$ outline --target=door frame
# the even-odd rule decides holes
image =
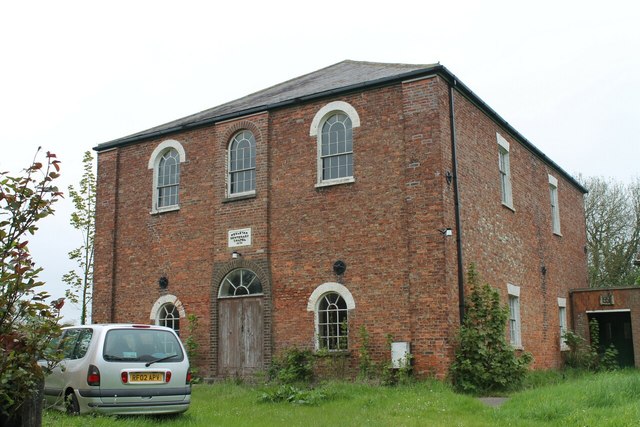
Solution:
[[[221,378],[219,362],[220,347],[219,336],[220,332],[219,321],[220,309],[219,289],[225,276],[235,269],[241,268],[252,270],[260,279],[262,287],[262,295],[250,298],[261,298],[262,312],[262,370],[270,365],[273,353],[272,332],[272,290],[269,265],[267,259],[257,260],[250,260],[243,257],[226,262],[215,263],[213,270],[210,302],[211,306],[210,313],[210,334],[211,346],[209,350],[209,371],[211,376],[215,378]],[[250,372],[246,377],[251,377]]]

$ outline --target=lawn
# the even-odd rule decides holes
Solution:
[[[543,426],[640,426],[640,371],[626,370],[620,372],[589,375],[567,379],[557,375],[545,381],[555,383],[512,394],[507,402],[499,408],[489,408],[475,398],[456,394],[445,384],[432,381],[394,387],[380,387],[357,383],[328,383],[320,388],[325,398],[313,405],[285,403],[263,403],[258,401],[264,390],[260,387],[223,383],[193,386],[192,406],[185,414],[175,417],[112,417],[87,415],[75,417],[53,411],[45,411],[43,426],[167,426],[306,426]]]

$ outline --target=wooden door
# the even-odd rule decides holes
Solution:
[[[239,298],[227,298],[219,300],[219,335],[218,346],[219,350],[218,365],[219,375],[226,377],[231,376],[248,376],[262,369],[263,357],[263,333],[262,329],[263,321],[262,298],[241,297]]]

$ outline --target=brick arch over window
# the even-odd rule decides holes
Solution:
[[[223,280],[231,271],[241,268],[250,270],[254,272],[260,281],[262,286],[262,292],[263,322],[262,328],[263,340],[263,356],[265,368],[270,365],[273,350],[272,345],[272,320],[271,316],[272,308],[272,294],[271,281],[269,271],[269,266],[267,260],[249,260],[245,258],[239,258],[224,262],[215,263],[213,267],[212,283],[210,295],[210,301],[211,325],[210,334],[211,344],[210,363],[209,368],[211,373],[215,376],[218,371],[219,343],[219,305],[220,301],[219,294],[219,289]]]
[[[261,131],[254,123],[249,120],[242,120],[236,123],[235,123],[224,131],[223,137],[220,142],[221,148],[226,151],[234,135],[243,130],[248,130],[252,132],[256,141],[256,144],[260,144],[263,140]]]

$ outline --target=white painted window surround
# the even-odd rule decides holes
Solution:
[[[179,204],[161,207],[158,206],[159,194],[158,186],[159,172],[159,168],[160,162],[164,154],[172,149],[176,151],[178,155],[180,164],[186,162],[186,153],[181,143],[175,140],[165,140],[156,147],[150,157],[148,163],[148,169],[153,170],[152,193],[153,194],[151,212],[153,214],[170,211],[177,210],[179,209]]]
[[[558,179],[551,175],[548,175],[549,182],[550,196],[551,207],[552,223],[552,227],[553,233],[557,235],[561,235],[560,218],[559,211],[558,188]]]
[[[501,192],[501,196],[502,204],[513,210],[513,203],[511,179],[510,166],[510,145],[508,141],[497,132],[496,135],[498,146],[498,155],[499,164],[498,162],[500,176]]]
[[[317,180],[316,187],[321,187],[340,184],[355,182],[354,175],[331,179],[323,179],[322,133],[321,130],[326,121],[336,114],[343,114],[347,116],[351,123],[351,129],[356,128],[360,126],[360,118],[355,108],[348,103],[343,101],[334,101],[325,105],[317,112],[312,121],[310,128],[310,136],[315,136],[317,140]],[[350,155],[353,156],[352,152]]]
[[[567,304],[566,302],[566,298],[559,298],[557,299],[559,310],[559,323],[560,343],[560,347],[561,351],[570,350],[566,342],[563,338],[563,336],[567,331],[567,313],[566,308]]]
[[[351,293],[344,285],[332,282],[328,282],[317,287],[312,293],[308,300],[307,311],[311,311],[314,312],[315,335],[314,339],[315,345],[317,350],[321,348],[326,348],[326,345],[321,345],[320,340],[322,338],[320,316],[320,309],[323,302],[326,304],[325,296],[331,296],[331,294],[338,294],[342,299],[346,305],[347,315],[347,326],[348,324],[348,320],[349,312],[355,308],[355,302]],[[327,348],[330,350],[347,349],[347,347],[343,347],[341,348]]]
[[[169,295],[164,295],[157,299],[152,308],[150,314],[150,319],[154,325],[162,325],[166,318],[167,312],[166,308],[170,306],[175,308],[174,313],[176,310],[178,314],[178,318],[174,325],[179,325],[179,319],[186,317],[186,314],[183,306],[179,299],[174,295],[168,294]],[[179,334],[179,329],[176,330]]]
[[[510,342],[513,347],[520,349],[522,348],[521,326],[520,307],[520,287],[508,283],[509,317],[509,328]]]

